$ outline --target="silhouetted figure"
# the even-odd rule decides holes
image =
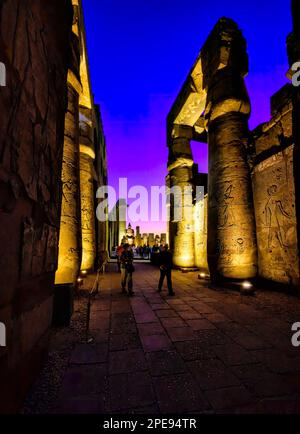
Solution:
[[[174,296],[175,294],[173,290],[172,281],[172,268],[173,266],[172,253],[169,251],[167,243],[166,245],[164,245],[159,255],[160,273],[160,277],[158,287],[158,292],[162,292],[163,283],[166,276],[167,280],[167,284],[169,293],[169,295]]]
[[[122,244],[118,246],[116,250],[117,258],[117,262],[118,272],[121,273],[121,263],[120,261],[121,255],[124,250],[124,243],[120,243]]]
[[[132,251],[129,246],[129,244],[124,244],[123,249],[123,251],[120,258],[121,268],[121,279],[122,293],[126,293],[126,284],[128,287],[128,291],[129,295],[133,295],[134,293],[132,287],[133,289],[133,283],[132,274],[134,271],[133,260],[134,256]]]

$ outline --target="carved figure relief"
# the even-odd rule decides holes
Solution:
[[[273,242],[276,238],[281,248],[287,247],[286,239],[286,235],[283,228],[284,223],[284,219],[290,219],[290,216],[286,210],[285,210],[281,200],[277,196],[277,192],[278,188],[277,185],[272,185],[267,191],[269,197],[265,206],[265,211],[266,225],[269,229],[268,238],[268,248],[270,249],[275,246]]]
[[[243,254],[245,251],[245,243],[243,238],[239,238],[236,240],[237,246],[237,253],[239,254]]]
[[[222,213],[220,217],[220,227],[223,228],[233,226],[235,223],[235,217],[232,209],[232,205],[234,200],[234,196],[232,194],[233,189],[233,185],[230,185],[225,191],[223,198],[224,205],[222,209]]]

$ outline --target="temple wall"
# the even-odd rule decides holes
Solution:
[[[7,69],[7,86],[0,88],[0,109],[1,113],[0,136],[0,243],[3,252],[0,256],[0,321],[6,325],[7,335],[7,346],[0,349],[0,412],[13,412],[17,410],[28,387],[38,370],[45,351],[52,314],[52,302],[55,272],[57,264],[57,249],[59,230],[61,189],[60,184],[64,130],[64,120],[67,104],[67,83],[69,39],[72,22],[72,11],[70,2],[66,0],[54,0],[45,2],[33,0],[7,0],[0,3],[0,57]]]
[[[256,159],[252,175],[257,235],[259,276],[274,282],[291,285],[299,285],[299,266],[296,210],[295,203],[294,150],[292,123],[293,109],[291,99],[286,94],[290,88],[286,87],[279,91],[272,99],[272,108],[273,116],[271,121],[257,128],[254,132]],[[282,107],[276,107],[282,96],[286,98]]]

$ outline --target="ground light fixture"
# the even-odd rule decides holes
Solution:
[[[242,284],[241,283],[243,289],[248,290],[253,288],[253,286],[251,282],[247,281],[243,281]]]

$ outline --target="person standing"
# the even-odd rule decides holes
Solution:
[[[129,244],[125,244],[124,243],[123,250],[120,257],[121,271],[121,279],[122,293],[126,293],[126,285],[128,288],[128,293],[130,296],[134,295],[133,288],[133,283],[132,274],[134,271],[133,259],[134,257],[133,253],[129,246]]]
[[[120,261],[121,255],[124,249],[123,244],[122,242],[121,245],[118,246],[116,250],[117,258],[117,260],[118,272],[121,273],[121,263]]]
[[[169,251],[168,246],[167,244],[163,246],[159,255],[160,273],[160,277],[158,287],[158,292],[162,292],[163,283],[166,276],[167,280],[167,284],[169,293],[170,296],[174,296],[175,294],[173,290],[172,281],[172,271],[173,265],[172,254],[170,250]]]

